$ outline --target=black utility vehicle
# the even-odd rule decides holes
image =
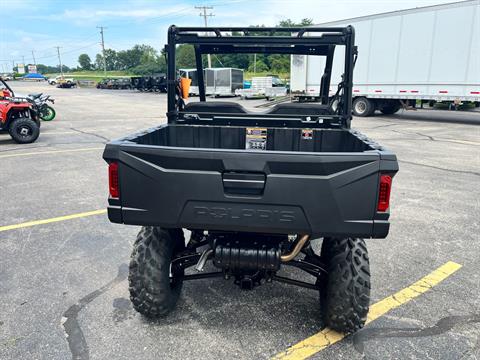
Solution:
[[[399,169],[395,155],[351,128],[352,75],[356,54],[353,28],[182,28],[170,26],[166,48],[168,71],[168,123],[107,144],[103,157],[109,164],[109,219],[113,222],[143,226],[134,245],[130,266],[129,285],[131,299],[136,310],[149,317],[163,316],[172,310],[179,296],[183,281],[219,276],[233,279],[241,288],[250,289],[264,282],[278,281],[320,291],[320,304],[326,325],[339,331],[352,332],[363,326],[368,312],[370,292],[369,260],[364,238],[385,238],[389,230],[389,201],[392,178]],[[235,102],[206,102],[201,54],[231,53],[298,54],[323,56],[325,65],[321,83],[321,103],[281,103],[264,112],[251,112]],[[185,103],[181,97],[180,81],[176,79],[175,52],[177,44],[194,44],[199,88],[199,101]],[[344,48],[335,59],[344,65],[343,79],[334,95],[329,97],[330,79],[334,54],[336,48]],[[309,282],[279,275],[278,270],[294,266],[313,276],[314,280]],[[315,253],[311,244],[315,238],[322,241],[320,254]],[[204,272],[205,263],[210,260],[218,271]],[[191,231],[190,239],[186,243],[183,228]],[[195,272],[185,272],[195,266]]]

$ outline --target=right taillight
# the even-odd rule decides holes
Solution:
[[[119,198],[119,189],[118,168],[118,163],[116,162],[113,162],[109,163],[109,192],[111,197],[114,198]]]
[[[389,208],[390,194],[391,190],[392,178],[390,175],[381,175],[380,178],[379,192],[378,196],[377,211],[384,212]]]

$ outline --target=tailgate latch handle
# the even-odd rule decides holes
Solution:
[[[235,172],[223,172],[223,182],[224,190],[225,194],[238,195],[262,195],[264,190],[266,179],[266,175],[263,173]]]

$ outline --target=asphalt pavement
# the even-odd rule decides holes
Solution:
[[[166,318],[155,321],[147,320],[134,311],[130,303],[126,278],[131,247],[139,227],[110,224],[103,210],[107,204],[107,167],[101,157],[105,142],[165,122],[166,98],[165,94],[93,89],[58,89],[43,83],[12,82],[17,93],[47,92],[56,99],[57,118],[51,122],[42,122],[40,138],[35,144],[16,145],[7,134],[0,134],[0,310],[0,359],[231,359],[268,359],[322,330],[317,292],[277,283],[263,285],[251,291],[242,291],[231,281],[213,279],[185,282],[177,309]],[[370,118],[354,118],[352,126],[397,154],[400,170],[394,179],[391,203],[391,227],[388,239],[367,241],[371,261],[372,305],[407,287],[449,261],[462,265],[459,269],[427,291],[381,316],[357,333],[315,352],[312,359],[480,359],[480,246],[479,227],[480,193],[480,113],[473,111],[402,110],[393,116],[376,115]],[[252,109],[262,100],[235,100]],[[68,216],[97,210],[98,213],[72,218]]]

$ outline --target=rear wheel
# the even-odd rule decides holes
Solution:
[[[327,326],[337,331],[345,333],[352,333],[364,327],[369,307],[370,295],[370,274],[368,253],[364,240],[356,238],[346,238],[342,239],[332,238],[325,238],[322,247],[322,259],[327,265],[328,274],[321,282],[320,297],[323,317]]]
[[[357,97],[353,102],[353,112],[355,116],[363,117],[367,117],[372,115],[375,111],[375,107],[372,101],[364,97]]]
[[[18,143],[22,144],[31,143],[35,141],[38,137],[40,133],[40,128],[38,124],[33,120],[29,118],[19,118],[12,121],[9,127],[9,133],[13,140]]]
[[[129,270],[129,284],[130,298],[135,309],[142,314],[150,318],[165,316],[173,309],[177,302],[181,291],[184,273],[183,270],[173,270],[171,263],[177,253],[185,249],[185,241],[182,229],[165,229],[158,227],[147,226],[142,228],[138,235],[132,252]]]
[[[40,118],[45,121],[50,121],[54,119],[56,115],[56,114],[55,110],[51,107],[47,105],[46,106],[42,111],[40,114]]]

